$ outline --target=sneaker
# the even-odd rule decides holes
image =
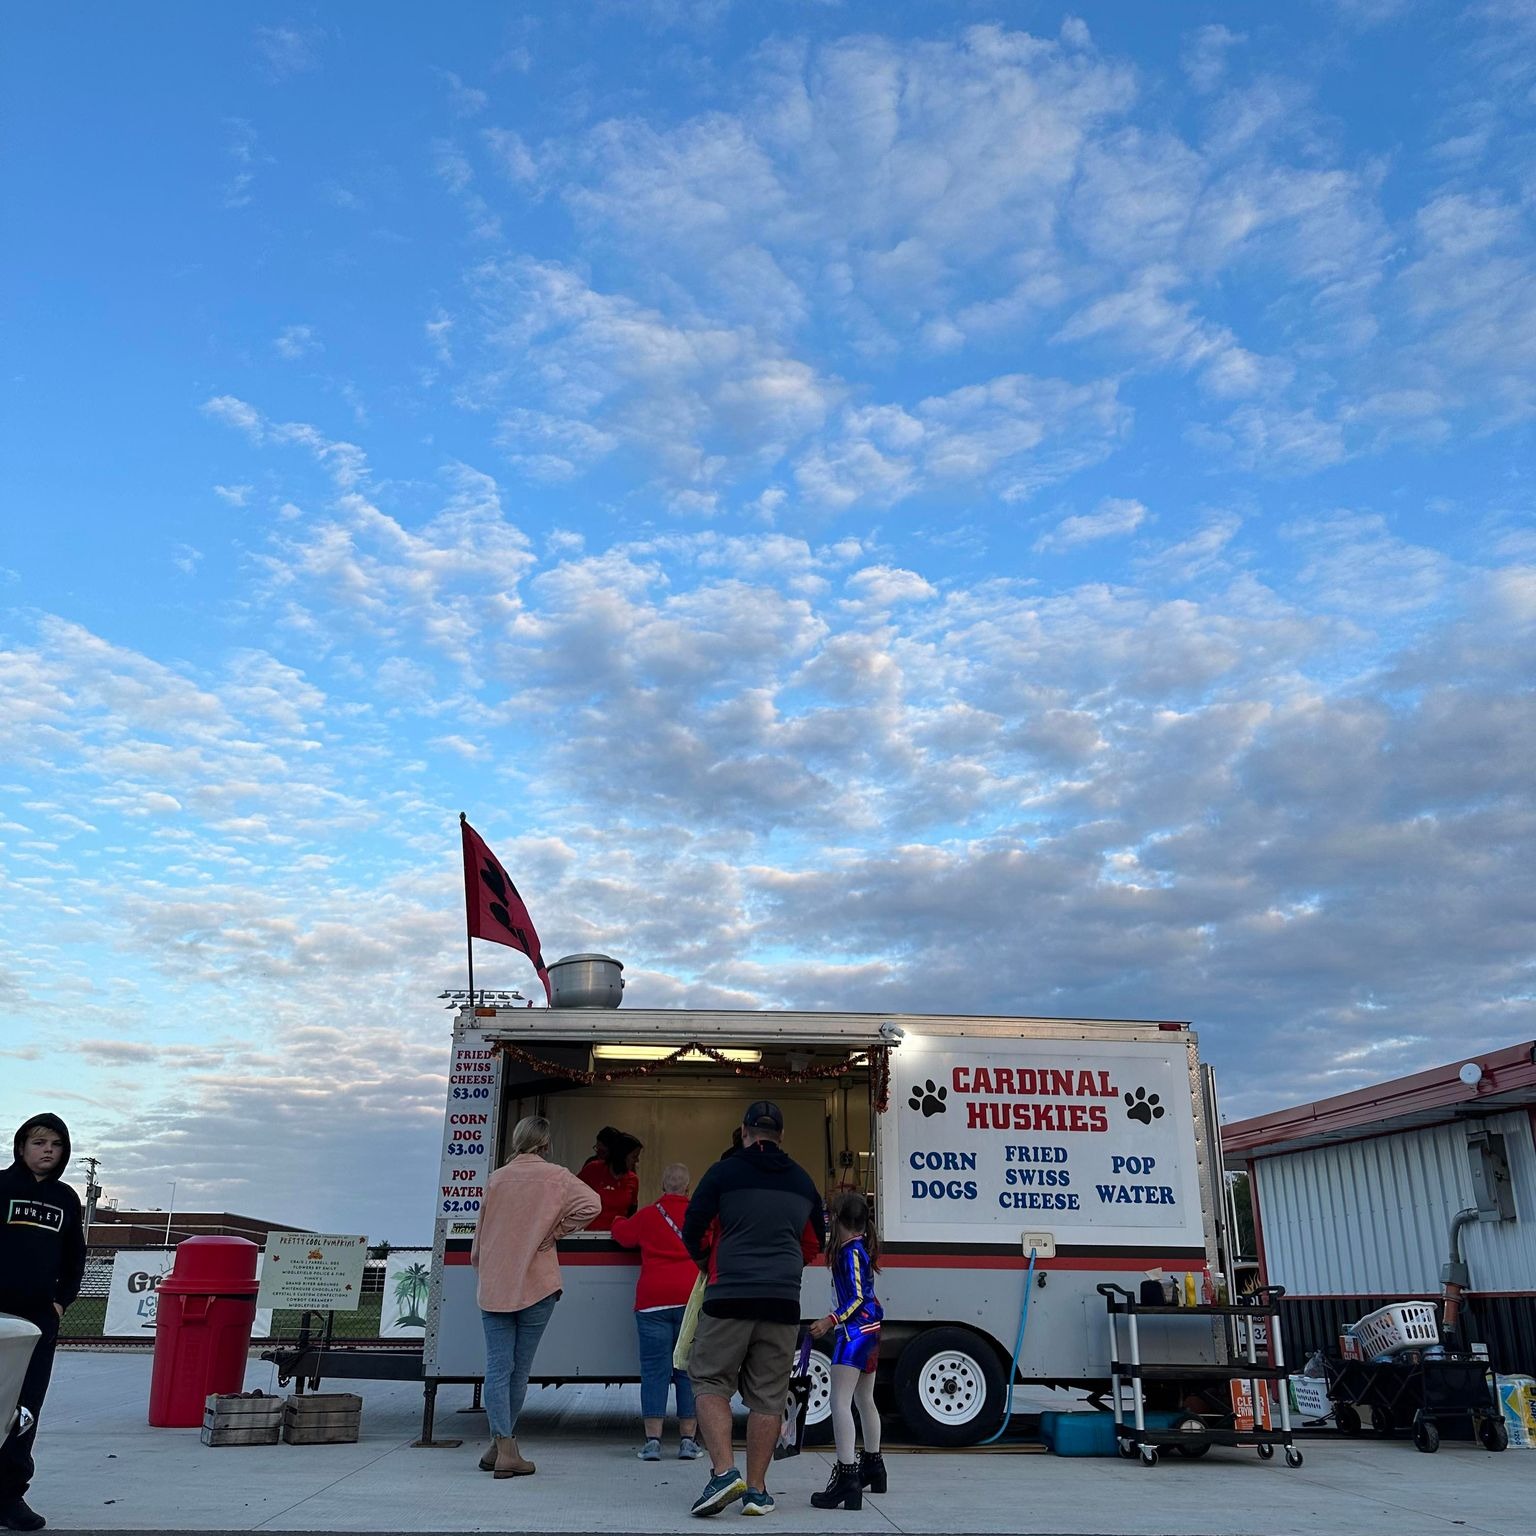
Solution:
[[[695,1438],[685,1436],[681,1438],[678,1453],[678,1459],[687,1460],[699,1459],[702,1451]]]
[[[711,1516],[717,1514],[729,1504],[742,1497],[747,1491],[745,1480],[737,1469],[733,1466],[725,1472],[713,1475],[691,1507],[691,1514],[695,1516]]]
[[[659,1439],[653,1438],[648,1438],[637,1455],[637,1459],[647,1462],[659,1462],[661,1458],[661,1445]]]
[[[46,1524],[45,1518],[31,1509],[23,1499],[18,1497],[0,1504],[0,1525],[10,1530],[31,1532],[43,1529]]]
[[[743,1515],[761,1516],[773,1513],[776,1508],[773,1498],[767,1491],[748,1488],[742,1498],[742,1511]]]

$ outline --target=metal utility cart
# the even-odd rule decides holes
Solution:
[[[1144,1466],[1157,1466],[1161,1447],[1172,1448],[1190,1460],[1205,1455],[1212,1446],[1252,1446],[1262,1460],[1272,1459],[1277,1445],[1284,1447],[1286,1464],[1294,1469],[1303,1465],[1303,1453],[1294,1445],[1287,1392],[1279,1395],[1279,1428],[1264,1425],[1268,1382],[1286,1379],[1278,1304],[1283,1288],[1263,1288],[1245,1303],[1189,1306],[1143,1303],[1131,1291],[1114,1284],[1100,1284],[1096,1289],[1105,1297],[1109,1321],[1111,1364],[1117,1446],[1122,1457],[1139,1456]],[[1221,1318],[1226,1324],[1231,1364],[1142,1364],[1137,1319],[1148,1316],[1210,1321]],[[1253,1428],[1238,1428],[1233,1412],[1206,1413],[1184,1412],[1171,1428],[1147,1428],[1144,1387],[1150,1381],[1190,1383],[1247,1382],[1253,1411]],[[1266,1329],[1269,1363],[1260,1363],[1258,1326]],[[1132,1422],[1126,1422],[1122,1385],[1130,1385],[1133,1407]],[[1122,1318],[1127,1349],[1121,1350]]]

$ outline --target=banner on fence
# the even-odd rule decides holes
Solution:
[[[380,1337],[424,1337],[427,1305],[430,1287],[430,1250],[410,1251],[391,1252],[386,1256],[379,1330]]]
[[[154,1250],[119,1250],[114,1257],[102,1332],[108,1338],[153,1337],[156,1327],[159,1284],[172,1270],[175,1253],[174,1248]],[[257,1310],[252,1338],[269,1338],[271,1330],[271,1309],[262,1308]],[[263,1256],[258,1255],[258,1276]]]

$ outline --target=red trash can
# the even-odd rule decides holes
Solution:
[[[258,1246],[246,1239],[224,1235],[187,1238],[177,1246],[174,1267],[158,1287],[155,1348],[148,1417],[151,1426],[193,1428],[202,1425],[207,1394],[242,1392],[256,1307]]]

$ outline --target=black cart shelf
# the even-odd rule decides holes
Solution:
[[[1288,1392],[1279,1392],[1280,1427],[1265,1428],[1259,1423],[1260,1407],[1269,1381],[1284,1381],[1289,1374],[1283,1360],[1278,1301],[1284,1294],[1282,1287],[1264,1288],[1246,1303],[1187,1306],[1141,1303],[1133,1292],[1114,1284],[1099,1284],[1096,1289],[1106,1300],[1110,1334],[1111,1367],[1117,1447],[1124,1458],[1139,1456],[1145,1467],[1157,1466],[1161,1448],[1171,1448],[1190,1460],[1205,1455],[1212,1446],[1253,1447],[1261,1459],[1273,1459],[1276,1446],[1284,1447],[1286,1464],[1294,1469],[1303,1465],[1303,1455],[1293,1442]],[[1145,1417],[1144,1383],[1151,1382],[1247,1382],[1256,1414],[1253,1429],[1237,1429],[1234,1415],[1185,1413],[1171,1429],[1148,1429]],[[1138,1318],[1165,1317],[1226,1322],[1232,1364],[1142,1362]],[[1265,1364],[1258,1359],[1257,1324],[1266,1325],[1269,1359]],[[1126,1418],[1122,1387],[1130,1386],[1133,1407],[1130,1421]],[[1127,1348],[1122,1355],[1122,1327]]]

